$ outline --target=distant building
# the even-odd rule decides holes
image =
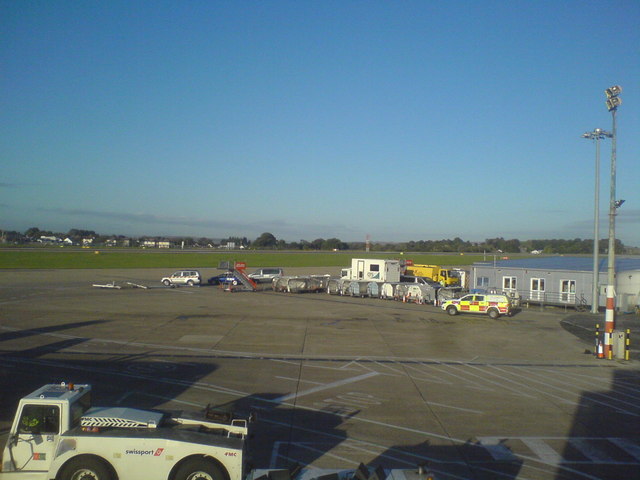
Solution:
[[[38,242],[43,243],[50,243],[48,244],[56,243],[60,243],[63,241],[59,238],[54,236],[46,236],[42,235],[38,240]]]
[[[166,240],[143,240],[140,245],[144,248],[167,248],[167,249],[171,247],[171,242]]]

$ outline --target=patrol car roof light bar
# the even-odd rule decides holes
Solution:
[[[608,260],[607,298],[605,320],[605,357],[611,359],[612,357],[612,351],[611,344],[613,331],[615,327],[615,307],[614,292],[615,270],[615,226],[616,204],[615,196],[616,182],[616,113],[618,108],[622,103],[621,99],[617,96],[622,93],[622,87],[615,85],[605,90],[607,108],[612,114],[612,147],[611,160],[610,183],[609,222]]]

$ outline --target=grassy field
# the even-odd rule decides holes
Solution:
[[[69,250],[10,249],[0,251],[0,269],[66,269],[75,268],[84,269],[133,268],[216,268],[221,261],[241,261],[246,263],[248,268],[276,266],[281,267],[345,267],[350,266],[352,258],[369,258],[412,259],[414,263],[433,264],[446,266],[467,265],[484,260],[482,255],[407,254],[403,255],[397,253],[331,252],[241,252],[182,251],[178,252],[167,251],[129,250]]]

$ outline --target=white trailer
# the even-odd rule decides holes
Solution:
[[[163,479],[236,480],[244,478],[245,441],[248,431],[248,420],[229,418],[223,422],[173,417],[167,413],[118,407],[114,408],[91,407],[91,385],[63,384],[47,384],[21,399],[1,459],[0,480],[76,480],[80,479],[119,480]]]
[[[401,266],[399,260],[377,259],[363,259],[353,258],[350,269],[343,269],[341,275],[344,279],[365,281],[386,282],[400,282]]]

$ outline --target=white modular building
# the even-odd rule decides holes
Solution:
[[[505,260],[498,260],[494,262],[478,262],[473,265],[469,289],[474,290],[504,292],[512,296],[521,298],[521,302],[573,306],[580,308],[591,306],[593,301],[593,258],[588,256],[580,257],[554,256]],[[640,303],[640,258],[618,257],[615,263],[615,284],[616,310],[623,312],[633,311]],[[603,306],[606,302],[606,286],[608,281],[607,258],[600,258],[598,270],[598,287],[599,294],[598,305]]]

